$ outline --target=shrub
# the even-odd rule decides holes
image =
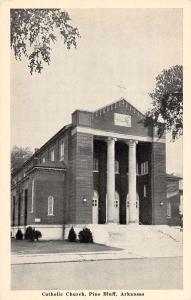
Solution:
[[[79,238],[80,242],[85,243],[93,243],[93,238],[91,230],[87,228],[83,228],[83,230],[79,232]]]
[[[68,240],[71,242],[75,242],[76,240],[76,236],[77,238],[76,233],[73,227],[72,227],[69,232],[68,236]]]
[[[26,240],[34,241],[36,239],[38,242],[38,239],[42,237],[42,235],[40,231],[34,229],[30,226],[26,228],[25,237]]]
[[[30,226],[26,228],[25,237],[26,240],[34,241],[34,232],[31,226]]]
[[[16,234],[16,239],[18,240],[22,240],[23,238],[23,234],[21,230],[19,228]]]
[[[35,239],[38,241],[38,239],[42,237],[42,236],[41,232],[37,230],[33,230],[34,238]]]

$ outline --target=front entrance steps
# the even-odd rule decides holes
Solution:
[[[127,251],[131,254],[142,257],[174,257],[183,255],[182,238],[182,233],[178,227],[170,227],[166,225],[143,225],[129,224],[131,225],[120,226],[119,224],[118,228],[113,228],[108,230],[109,234],[109,238],[106,244],[109,246],[119,247]]]
[[[149,225],[129,224],[125,225],[113,224],[85,224],[87,225],[80,224],[77,225],[73,225],[75,232],[76,230],[77,235],[83,227],[87,227],[91,230],[93,234],[94,242],[109,245],[125,244],[128,245],[148,245],[151,243],[159,244],[159,243],[167,246],[165,243],[171,244],[182,243],[182,233],[178,227],[171,227],[167,225]],[[67,238],[69,230],[72,225],[66,225],[64,237]]]

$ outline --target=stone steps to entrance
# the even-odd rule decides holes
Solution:
[[[113,224],[88,224],[82,225],[73,226],[77,234],[82,227],[87,227],[91,230],[93,234],[94,242],[102,244],[106,244],[111,245],[116,242],[119,242],[133,245],[134,244],[138,244],[140,243],[149,245],[150,243],[163,244],[165,245],[165,243],[172,244],[179,242],[182,243],[182,233],[178,227],[171,227],[167,225],[147,225],[129,224],[125,225]]]

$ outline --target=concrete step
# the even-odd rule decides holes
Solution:
[[[125,225],[111,224],[87,224],[83,225],[91,229],[93,234],[93,238],[96,243],[106,244],[110,244],[117,242],[125,243],[131,245],[137,244],[141,243],[145,245],[149,245],[151,243],[159,244],[164,244],[167,242],[173,246],[173,244],[178,242],[182,243],[182,233],[178,227],[171,227],[167,225],[147,225],[129,224]],[[77,235],[83,226],[81,224],[80,226],[74,226]],[[65,232],[67,237],[68,232]],[[68,229],[69,232],[69,226]]]

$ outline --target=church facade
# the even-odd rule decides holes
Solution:
[[[129,224],[133,223],[147,225],[167,224],[166,153],[166,147],[165,136],[159,139],[154,128],[143,126],[142,120],[145,116],[123,98],[94,112],[76,110],[72,115],[72,123],[64,127],[39,149],[34,154],[18,171],[12,174],[11,205],[11,219],[13,236],[18,227],[23,229],[29,225],[40,230],[45,238],[62,238],[64,229],[73,225],[79,226],[90,224]]]

